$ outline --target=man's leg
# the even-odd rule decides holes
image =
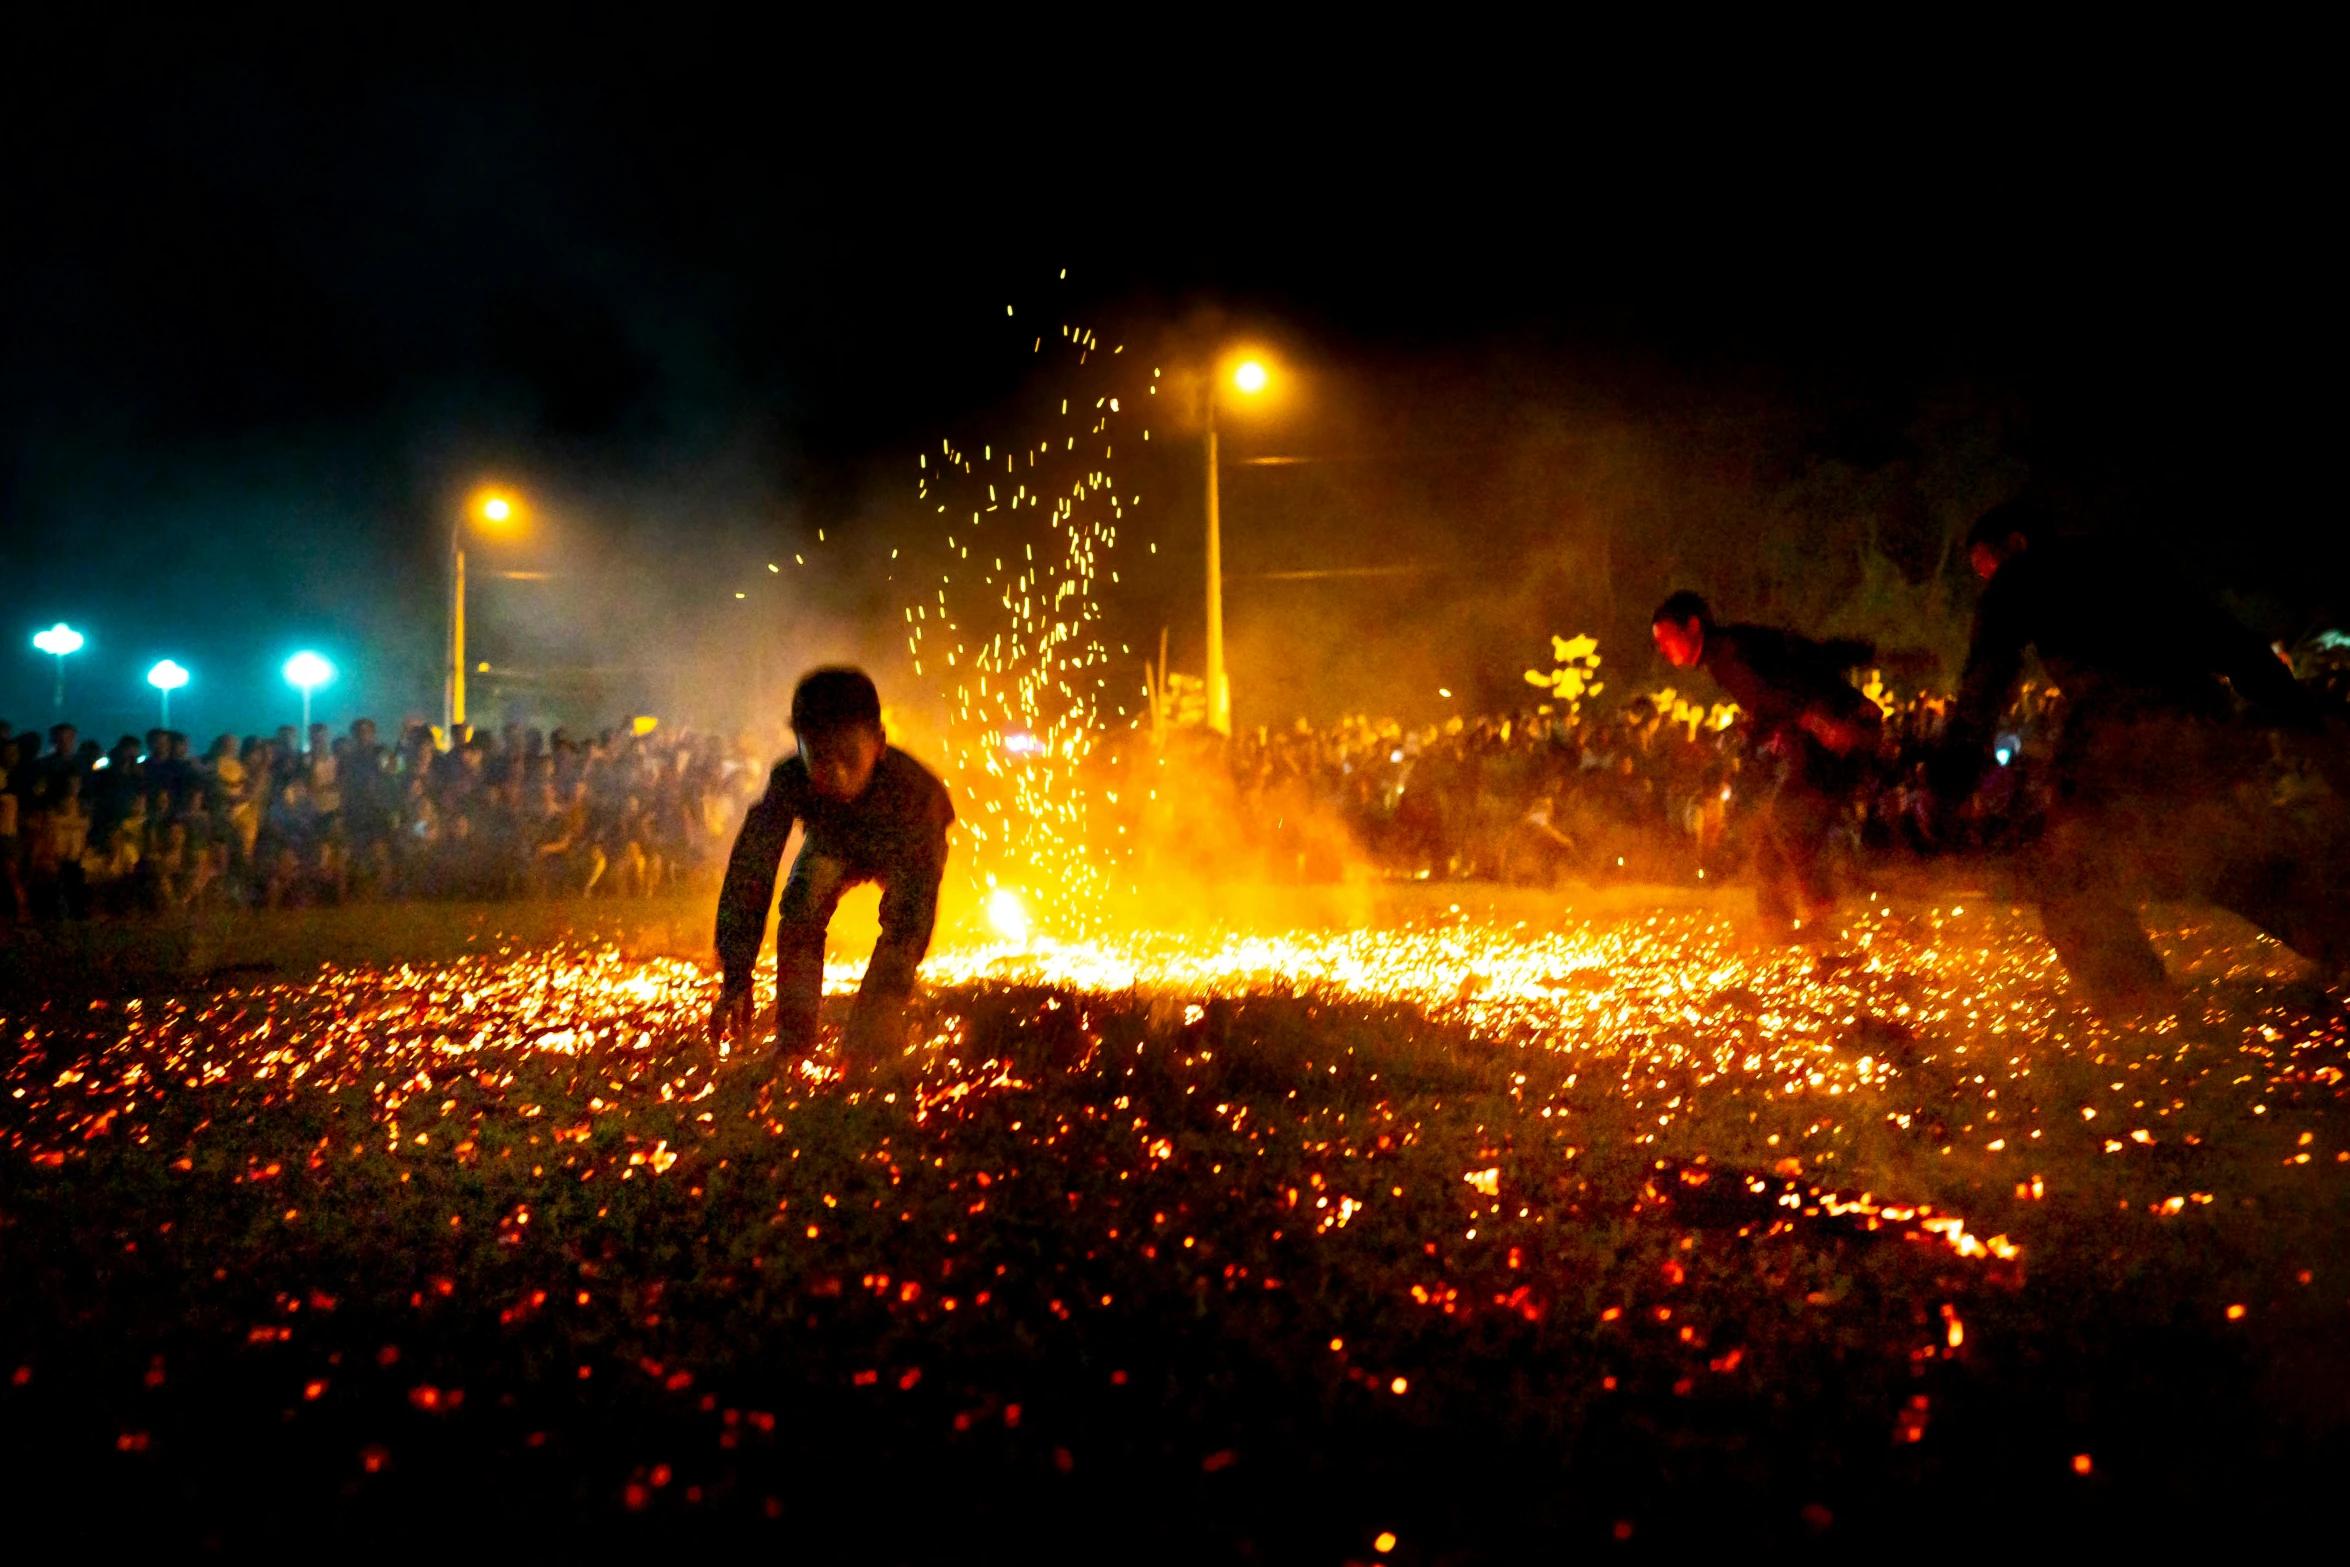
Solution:
[[[777,1048],[787,1054],[805,1052],[816,1043],[822,992],[825,936],[831,917],[850,879],[847,864],[811,845],[802,845],[779,900],[777,926]]]
[[[1803,905],[1801,916],[1807,923],[1826,919],[1832,912],[1837,898],[1830,846],[1840,824],[1849,823],[1849,804],[1858,792],[1863,766],[1851,758],[1840,758],[1808,739],[1801,743],[1801,758],[1781,799],[1789,807],[1787,855]]]
[[[1812,776],[1816,758],[1798,742],[1782,738],[1770,748],[1771,783],[1755,824],[1758,913],[1767,930],[1784,940],[1798,923],[1818,917],[1832,905],[1833,895],[1825,876],[1821,855],[1834,807]]]
[[[2310,886],[2297,865],[2272,863],[2231,866],[2210,894],[2213,902],[2243,917],[2318,966],[2329,979],[2350,964],[2350,920],[2345,920],[2339,891]]]
[[[943,840],[935,849],[899,865],[886,874],[880,912],[881,935],[874,950],[852,1014],[851,1037],[859,1051],[878,1054],[898,1047],[905,1005],[914,987],[916,970],[932,939],[945,860]]]
[[[1784,940],[1798,914],[1796,904],[1792,896],[1793,884],[1770,809],[1766,807],[1754,822],[1752,867],[1755,880],[1757,917],[1766,934]]]
[[[2062,813],[2044,835],[2035,876],[2044,932],[2072,978],[2093,1001],[2121,1004],[2143,999],[2163,987],[2166,973],[2139,920],[2136,902],[2144,884],[2126,860],[2128,845],[2118,837],[2119,827],[2103,813]]]
[[[1799,920],[1809,921],[1823,917],[1834,907],[1833,885],[1827,873],[1824,851],[1832,822],[1833,804],[1824,796],[1799,784],[1792,784],[1780,794],[1771,811],[1771,831],[1787,888],[1786,896]]]
[[[2164,966],[2145,935],[2134,907],[2120,898],[2101,893],[2077,892],[2040,901],[2044,932],[2073,979],[2094,1002],[2125,1003],[2156,993],[2165,982]]]
[[[2239,813],[2232,827],[2209,835],[2224,849],[2202,893],[2214,903],[2237,913],[2318,966],[2326,980],[2350,971],[2350,848],[2330,810],[2303,815],[2291,807],[2263,806]],[[2335,802],[2328,798],[2318,804],[2331,807]]]

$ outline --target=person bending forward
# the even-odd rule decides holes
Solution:
[[[764,795],[748,812],[730,856],[718,903],[715,940],[725,981],[711,1019],[712,1043],[748,1039],[752,1020],[752,978],[779,863],[795,821],[805,827],[804,841],[783,890],[777,921],[777,1049],[786,1056],[805,1053],[816,1044],[827,926],[845,889],[869,880],[882,885],[881,932],[853,1009],[847,1040],[848,1053],[873,1060],[899,1042],[904,1006],[933,933],[953,811],[948,790],[920,761],[886,742],[876,687],[867,675],[851,668],[823,668],[806,675],[794,692],[790,719],[798,749],[774,768]]]
[[[1742,710],[1761,790],[1757,820],[1755,864],[1759,921],[1770,935],[1785,938],[1832,912],[1836,896],[1822,850],[1856,771],[1877,743],[1882,719],[1875,705],[1845,679],[1846,672],[1873,656],[1867,644],[1849,641],[1821,642],[1775,627],[1717,622],[1704,598],[1685,590],[1671,595],[1652,616],[1652,636],[1669,663],[1680,669],[1699,668],[1709,673]]]

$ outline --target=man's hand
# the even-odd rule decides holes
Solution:
[[[754,1007],[752,990],[748,983],[736,986],[729,982],[721,991],[712,1008],[709,1025],[709,1041],[714,1048],[723,1048],[730,1038],[739,1043],[748,1042],[752,1031]]]
[[[1860,718],[1844,718],[1817,712],[1807,712],[1798,719],[1799,726],[1830,751],[1839,756],[1847,756],[1861,749],[1873,749],[1881,732],[1880,726]]]

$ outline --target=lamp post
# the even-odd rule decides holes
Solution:
[[[327,660],[313,652],[303,651],[290,658],[282,669],[286,680],[300,689],[302,694],[302,741],[306,750],[310,744],[311,698],[315,687],[328,683],[334,678],[335,670]]]
[[[186,669],[171,659],[165,659],[154,665],[147,674],[147,682],[160,692],[160,728],[169,731],[169,706],[172,692],[185,686],[191,677]]]
[[[452,528],[452,588],[449,647],[449,667],[445,699],[445,725],[449,743],[453,748],[461,739],[459,732],[466,722],[465,685],[465,632],[466,576],[464,529],[469,516],[491,526],[503,526],[515,519],[519,506],[509,495],[493,490],[478,494],[459,515]]]
[[[64,674],[66,657],[82,648],[86,640],[82,634],[61,622],[33,636],[32,643],[40,651],[53,655],[56,661],[56,674],[53,703],[57,721],[62,722],[64,711]]]
[[[1228,736],[1231,728],[1229,682],[1225,671],[1221,578],[1218,434],[1216,423],[1219,383],[1211,377],[1206,399],[1206,666],[1207,727],[1216,734]],[[1264,391],[1270,380],[1269,373],[1262,361],[1251,358],[1242,360],[1231,372],[1232,388],[1250,398]]]

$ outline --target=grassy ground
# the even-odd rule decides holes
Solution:
[[[45,1000],[218,990],[238,985],[303,980],[329,964],[431,963],[452,961],[503,948],[528,949],[581,941],[606,941],[634,954],[699,954],[709,947],[715,899],[710,894],[640,900],[515,902],[487,904],[363,903],[320,909],[260,911],[213,909],[164,917],[0,928],[0,1003],[34,1007]]]
[[[2183,987],[2177,1015],[2113,1026],[2073,1008],[2024,914],[1877,906],[1839,951],[1719,959],[1717,909],[1491,894],[1449,888],[1375,914],[1440,935],[1572,924],[1616,956],[1545,978],[1570,1025],[1545,1031],[1517,1011],[1271,982],[1213,996],[974,979],[926,998],[926,1044],[885,1080],[776,1079],[691,1045],[705,980],[676,958],[695,914],[623,907],[595,932],[635,956],[559,947],[560,911],[372,912],[119,946],[110,977],[0,1006],[10,1047],[0,1127],[0,1467],[19,1507],[227,1551],[296,1543],[370,1554],[404,1544],[539,1558],[733,1535],[805,1560],[1110,1559],[1501,1562],[1728,1539],[1783,1548],[1849,1541],[2254,1538],[2322,1505],[2346,1456],[2343,1025],[2271,945],[2179,914],[2164,929]],[[1713,971],[1667,996],[1681,949]],[[368,963],[311,973],[332,949]]]

